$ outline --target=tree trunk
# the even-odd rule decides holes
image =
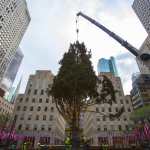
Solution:
[[[72,123],[72,150],[79,150],[80,148],[80,136],[79,125],[78,120],[79,122],[79,118],[77,118],[75,110],[74,113]]]
[[[77,128],[73,128],[72,131],[72,150],[79,150],[80,148],[80,136],[79,129]]]

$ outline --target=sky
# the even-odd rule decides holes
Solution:
[[[83,12],[107,27],[111,30],[119,35],[126,40],[139,49],[147,35],[143,27],[132,9],[133,0],[66,0],[27,0],[27,3],[31,18],[30,24],[21,42],[20,46],[24,54],[24,58],[16,78],[15,83],[19,82],[20,77],[23,76],[20,92],[24,92],[28,79],[30,74],[34,74],[36,70],[50,70],[56,75],[59,68],[60,67],[58,63],[62,57],[64,53],[68,50],[69,44],[74,42],[77,40],[76,35],[76,14],[79,10]],[[78,26],[79,24],[79,41],[85,43],[87,49],[91,49],[92,53],[92,58],[91,60],[94,67],[95,72],[97,72],[97,65],[98,59],[102,58],[108,58],[113,55],[116,59],[117,68],[122,81],[125,94],[129,94],[132,87],[132,83],[131,78],[133,73],[139,72],[135,59],[135,57],[131,54],[117,42],[95,26],[80,16]]]

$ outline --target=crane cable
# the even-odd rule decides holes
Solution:
[[[77,15],[76,20],[76,30],[77,38],[77,42],[79,39],[79,26],[78,19],[79,17]]]

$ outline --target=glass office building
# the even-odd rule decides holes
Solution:
[[[21,64],[22,60],[24,56],[20,48],[18,48],[13,59],[12,60],[7,70],[3,79],[1,83],[1,88],[6,92],[10,90],[12,86],[18,71]]]
[[[99,59],[97,69],[98,67],[98,73],[105,72],[109,72],[116,76],[118,76],[118,72],[116,66],[114,57],[110,57],[110,59],[107,59],[103,58]]]
[[[131,94],[133,106],[134,109],[137,109],[145,105],[150,105],[150,74],[134,74],[132,77],[132,85],[133,89],[131,90]]]

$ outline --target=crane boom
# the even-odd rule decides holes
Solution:
[[[129,43],[113,32],[111,31],[107,28],[95,20],[86,15],[81,12],[80,12],[76,14],[78,15],[76,16],[81,16],[88,20],[89,21],[93,24],[100,28],[101,29],[110,36],[117,41],[124,47],[130,51],[133,55],[137,57],[140,56],[140,55],[137,49]]]

